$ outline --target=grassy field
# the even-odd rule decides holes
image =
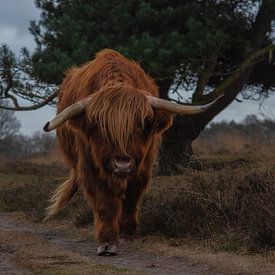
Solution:
[[[274,249],[274,233],[275,163],[270,159],[255,159],[228,156],[221,158],[202,159],[195,168],[186,169],[182,175],[171,177],[159,177],[155,179],[144,199],[141,209],[140,225],[139,232],[144,235],[149,234],[159,234],[165,236],[177,238],[189,238],[211,244],[216,249],[232,251],[239,251],[256,252]],[[27,217],[33,221],[41,222],[44,216],[44,211],[48,204],[48,200],[53,191],[66,177],[68,171],[59,163],[38,164],[31,162],[2,163],[0,170],[1,177],[0,192],[0,211],[23,211]],[[71,218],[78,227],[88,224],[92,219],[80,191],[67,208],[62,211],[57,219]]]
[[[138,232],[139,237],[143,239],[135,244],[138,248],[159,254],[166,252],[166,256],[172,255],[187,258],[192,262],[205,262],[209,265],[224,267],[227,271],[240,261],[240,255],[247,255],[241,261],[240,266],[245,266],[252,270],[269,266],[275,264],[274,249],[275,218],[274,214],[275,204],[275,159],[272,154],[264,156],[242,153],[232,155],[224,154],[214,155],[200,154],[194,161],[192,167],[184,170],[182,175],[155,178],[144,198],[141,208],[140,225]],[[25,220],[40,226],[50,197],[53,191],[67,176],[68,172],[61,162],[56,162],[56,158],[45,156],[37,156],[25,161],[11,162],[2,161],[0,165],[0,213],[21,213]],[[70,227],[83,231],[90,229],[92,222],[92,216],[80,191],[70,203],[56,218],[56,223],[71,223]],[[221,253],[230,253],[221,257]],[[244,271],[242,268],[238,272]]]

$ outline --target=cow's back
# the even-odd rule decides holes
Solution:
[[[106,49],[101,51],[97,54],[95,59],[79,68],[71,68],[68,72],[60,88],[58,109],[58,113],[67,107],[97,91],[112,81],[126,82],[128,84],[138,89],[143,90],[152,95],[158,97],[158,89],[152,78],[148,76],[140,66],[140,65],[133,61],[127,59],[117,52],[109,49]]]

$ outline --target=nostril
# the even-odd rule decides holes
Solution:
[[[126,156],[119,156],[121,157],[116,157],[115,160],[121,162],[131,162],[131,158],[130,158]]]

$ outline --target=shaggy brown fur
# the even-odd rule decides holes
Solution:
[[[153,110],[147,100],[146,95],[158,96],[158,89],[154,82],[141,68],[138,64],[125,58],[117,52],[110,50],[104,50],[99,52],[94,60],[79,68],[74,68],[69,71],[60,88],[58,112],[80,100],[89,97],[89,102],[85,113],[65,123],[57,129],[57,134],[60,146],[68,163],[72,169],[70,178],[57,189],[51,201],[52,205],[48,209],[48,217],[57,213],[70,199],[78,187],[82,188],[88,202],[93,209],[97,238],[100,243],[117,243],[119,233],[133,234],[137,226],[138,206],[143,192],[151,179],[153,166],[157,155],[162,133],[172,125],[172,116],[167,113]],[[119,178],[106,171],[106,163],[110,158],[123,155],[128,156],[135,161],[135,172],[125,178]]]
[[[144,127],[145,118],[153,120],[153,111],[145,96],[146,92],[141,93],[140,91],[131,86],[126,83],[113,81],[102,87],[99,91],[92,96],[87,108],[86,116],[91,124],[95,124],[100,128],[103,135],[118,148],[124,153],[127,153],[127,145],[132,142],[134,130],[139,126]]]

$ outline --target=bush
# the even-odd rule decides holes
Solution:
[[[252,250],[270,247],[274,247],[275,243],[274,238],[275,228],[274,224],[275,194],[275,185],[274,167],[268,168],[251,166],[225,167],[218,171],[210,169],[202,171],[186,170],[184,175],[172,177],[164,177],[156,178],[151,190],[145,197],[142,207],[141,214],[141,232],[148,234],[154,234],[157,232],[168,236],[179,237],[214,238],[227,236],[226,242],[239,240],[239,244],[234,245],[235,249],[245,246],[247,249]]]

